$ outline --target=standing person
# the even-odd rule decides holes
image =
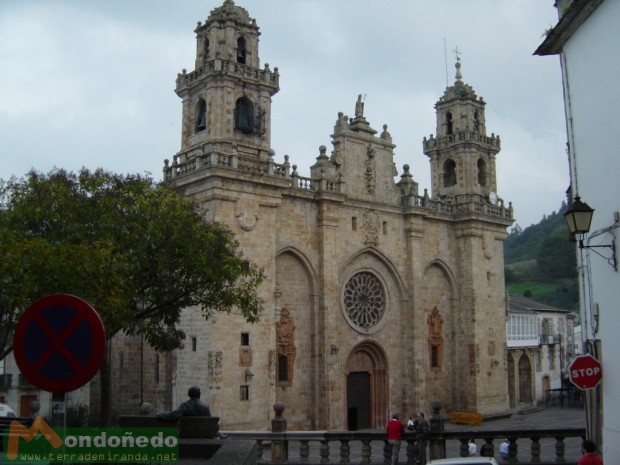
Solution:
[[[508,439],[505,439],[501,444],[499,448],[499,453],[501,458],[505,460],[508,460],[509,456],[509,443]]]
[[[407,424],[407,430],[411,431],[415,431],[417,424],[417,420],[415,421],[413,420],[413,416],[410,416],[408,421]]]
[[[493,447],[492,445],[485,442],[481,447],[480,452],[480,456],[483,457],[493,457]]]
[[[582,444],[582,451],[584,455],[581,458],[578,463],[578,465],[603,465],[602,459],[596,452],[597,447],[593,441],[589,440],[584,440]]]
[[[429,428],[428,424],[425,419],[425,415],[422,411],[417,414],[417,421],[416,438],[418,442],[418,463],[422,465],[426,465],[426,450],[428,442],[428,436]]]
[[[469,456],[476,456],[477,454],[477,447],[473,439],[469,439],[468,444],[468,448]]]
[[[392,418],[388,423],[386,428],[387,432],[387,438],[389,443],[392,447],[392,452],[391,465],[397,465],[398,459],[401,443],[402,436],[404,432],[404,425],[400,422],[398,414],[394,414]]]

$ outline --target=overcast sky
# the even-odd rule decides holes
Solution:
[[[434,105],[454,79],[454,48],[460,51],[463,78],[486,102],[486,131],[501,136],[502,149],[497,158],[498,196],[514,205],[516,222],[524,228],[559,209],[569,182],[565,148],[566,141],[559,58],[533,56],[545,30],[558,23],[552,0],[234,0],[255,18],[261,31],[260,50],[261,66],[279,67],[281,89],[272,102],[272,145],[277,163],[283,163],[285,153],[306,177],[321,145],[331,146],[330,136],[339,111],[352,116],[358,93],[365,96],[365,116],[376,130],[387,124],[394,143],[399,175],[403,164],[409,164],[415,180],[430,192],[430,166],[422,151],[422,137],[437,133]],[[25,175],[31,168],[44,172],[56,167],[77,171],[83,166],[125,173],[150,173],[159,181],[164,160],[180,150],[181,99],[174,93],[176,75],[183,69],[194,70],[196,22],[205,20],[224,0],[0,0],[0,178]]]

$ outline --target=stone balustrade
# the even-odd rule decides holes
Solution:
[[[341,182],[322,177],[317,179],[300,176],[297,171],[297,166],[293,165],[292,173],[288,155],[283,164],[274,163],[272,155],[267,162],[247,157],[242,157],[235,153],[230,154],[214,153],[193,153],[181,153],[174,156],[172,164],[165,160],[164,173],[164,180],[169,181],[175,178],[200,169],[216,167],[238,170],[244,172],[271,176],[275,179],[284,179],[290,181],[291,196],[296,192],[341,193]],[[463,194],[447,200],[431,198],[427,195],[406,194],[402,196],[401,205],[407,208],[423,209],[431,213],[459,216],[473,214],[513,220],[513,209],[511,203],[506,207],[502,201],[495,205],[490,203],[487,197],[479,194]]]
[[[340,463],[371,464],[390,464],[391,448],[387,442],[385,431],[289,431],[285,432],[231,431],[226,433],[231,441],[238,440],[255,441],[257,446],[257,463],[266,465],[275,464],[336,464]],[[538,463],[576,463],[581,455],[581,443],[586,434],[584,428],[568,428],[547,430],[530,430],[434,432],[429,432],[427,458],[432,459],[448,457],[468,456],[468,439],[474,439],[480,451],[482,444],[488,444],[494,452],[494,457],[499,458],[499,444],[508,437],[510,443],[509,450],[510,456],[507,463],[511,464]],[[413,433],[406,432],[399,462],[414,465],[418,456],[418,443]],[[284,449],[287,453],[273,457],[272,451]]]

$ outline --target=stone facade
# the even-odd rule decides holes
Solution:
[[[495,156],[501,150],[499,137],[486,135],[485,102],[462,80],[458,62],[456,79],[436,105],[437,134],[423,141],[423,151],[431,160],[432,196],[425,190],[421,196],[407,164],[399,174],[394,162],[394,144],[385,124],[379,133],[364,116],[364,101],[358,96],[353,118],[339,112],[335,122],[331,149],[321,146],[309,178],[301,177],[287,156],[278,164],[270,144],[271,99],[279,90],[279,69],[259,66],[258,27],[246,10],[227,0],[197,27],[196,70],[178,74],[176,91],[183,101],[182,149],[164,167],[164,177],[201,205],[206,221],[223,222],[235,233],[245,256],[264,270],[266,278],[259,292],[265,304],[259,323],[249,325],[238,315],[216,315],[206,322],[196,311],[186,308],[182,325],[187,335],[185,348],[165,356],[170,372],[169,380],[142,382],[144,392],[161,394],[160,399],[142,398],[165,409],[184,401],[188,385],[199,383],[215,415],[221,416],[221,429],[268,429],[274,402],[283,402],[289,429],[354,429],[384,427],[392,411],[407,415],[417,410],[429,411],[432,400],[441,400],[446,408],[494,414],[509,410],[506,370],[506,313],[503,266],[503,241],[512,219],[512,208],[496,198]],[[121,411],[131,407],[118,404]]]

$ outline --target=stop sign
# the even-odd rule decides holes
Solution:
[[[572,383],[581,389],[591,389],[596,387],[599,383],[602,377],[602,371],[600,362],[595,358],[589,354],[575,357],[568,367],[570,380]]]

